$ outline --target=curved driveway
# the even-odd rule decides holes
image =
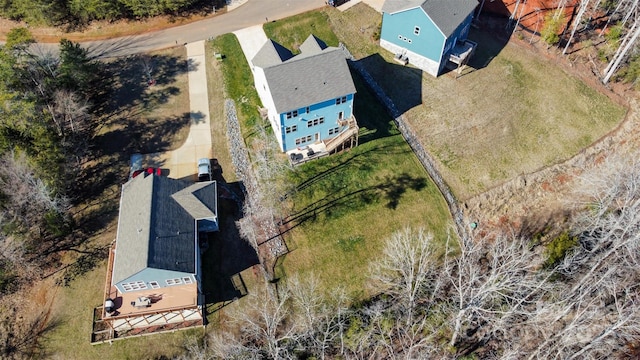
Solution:
[[[293,15],[319,8],[325,5],[324,0],[249,0],[244,4],[227,13],[200,21],[147,34],[82,43],[82,45],[89,49],[91,55],[100,58],[114,57],[139,53],[207,39],[248,27],[264,23],[267,18],[269,21],[282,19]]]

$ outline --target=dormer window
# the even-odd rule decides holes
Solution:
[[[420,28],[419,26],[415,26],[414,29],[414,33],[415,35],[419,35],[420,33]]]
[[[338,105],[342,103],[346,103],[347,99],[347,98],[345,95],[344,97],[338,98],[336,100],[336,105]]]

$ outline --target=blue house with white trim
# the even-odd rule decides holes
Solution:
[[[330,153],[338,146],[345,143],[341,140],[357,137],[358,128],[353,112],[354,97],[356,90],[343,52],[340,48],[330,47],[311,34],[300,47],[300,54],[295,55],[289,50],[272,40],[267,41],[251,61],[257,91],[267,112],[267,116],[275,134],[281,150],[290,154],[292,159],[297,155],[305,157],[325,153]]]
[[[394,53],[396,61],[406,64],[409,63],[434,76],[440,75],[449,62],[458,66],[466,64],[475,47],[475,43],[467,40],[474,10],[478,4],[477,0],[386,0],[382,8],[383,15],[380,44],[384,48]]]

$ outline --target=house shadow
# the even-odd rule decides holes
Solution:
[[[483,13],[482,20],[478,22],[476,26],[471,28],[468,39],[475,42],[477,46],[466,67],[462,68],[459,76],[463,76],[470,73],[487,67],[509,42],[512,34],[513,28],[509,26],[508,18],[500,15]],[[454,68],[446,67],[441,76],[449,72],[455,72]]]
[[[375,80],[395,106],[400,115],[414,107],[422,104],[422,70],[411,66],[406,66],[392,62],[387,62],[380,54],[376,53],[356,61],[363,66]]]
[[[367,85],[361,75],[356,71],[352,71],[352,76],[357,92],[357,98],[354,102],[354,114],[360,127],[358,143],[361,145],[371,141],[399,134],[391,116],[389,115],[384,107],[372,91]]]
[[[231,302],[246,295],[248,290],[240,273],[259,263],[258,255],[253,247],[245,240],[241,236],[236,224],[241,215],[241,196],[237,195],[240,184],[219,182],[218,187],[218,208],[219,232],[209,234],[207,241],[209,246],[202,256],[203,290],[207,307],[207,313],[211,313]],[[219,176],[222,170],[217,170]]]

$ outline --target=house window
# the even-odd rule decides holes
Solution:
[[[292,117],[297,117],[298,115],[298,110],[296,110],[286,113],[286,118],[289,119],[294,118]]]
[[[287,134],[293,132],[297,131],[297,125],[291,125],[293,126],[286,127],[285,131],[286,131]]]
[[[337,135],[339,132],[339,127],[334,127],[336,128],[329,129],[329,135]]]
[[[310,113],[310,107],[306,107],[306,113]]]
[[[403,41],[405,41],[406,43],[407,39],[406,37],[405,37],[403,37]]]
[[[295,142],[296,145],[300,145],[304,143],[308,142],[312,140],[312,136],[310,135],[307,136],[299,138],[296,139]]]
[[[406,41],[410,44],[413,42],[411,41],[413,40],[409,39]]]
[[[336,101],[336,105],[338,105],[342,103],[346,103],[347,99],[347,98],[348,97],[344,96],[340,98],[337,98]]]
[[[150,285],[152,289],[156,289],[160,288],[159,283],[156,281],[150,281],[149,284]]]
[[[124,291],[131,291],[142,290],[147,289],[147,285],[142,281],[138,281],[134,282],[124,283],[122,285]]]
[[[398,35],[398,39],[401,40],[402,40],[402,35]]]
[[[192,279],[189,277],[183,277],[182,280],[183,280],[185,284],[190,284],[192,283]]]
[[[414,33],[415,35],[419,35],[420,33],[420,28],[419,26],[415,26],[414,29]]]
[[[180,278],[177,278],[173,279],[167,279],[166,282],[167,285],[178,285],[182,284],[182,280]]]
[[[319,125],[324,123],[324,117],[320,117],[312,120],[307,121],[307,126],[310,127]]]

